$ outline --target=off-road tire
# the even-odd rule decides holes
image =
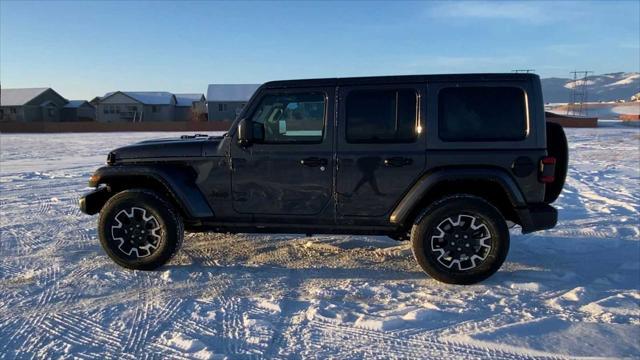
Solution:
[[[555,180],[551,183],[545,185],[545,191],[544,202],[548,203],[552,203],[556,201],[563,189],[566,178],[568,168],[569,156],[568,142],[563,127],[556,123],[548,122],[546,125],[547,149],[548,155],[554,157],[556,160],[554,175]]]
[[[508,252],[510,240],[508,228],[505,219],[498,209],[482,198],[469,195],[454,195],[437,201],[423,211],[416,219],[412,228],[411,235],[413,254],[421,268],[429,275],[435,279],[445,283],[465,285],[481,282],[495,273],[504,262]],[[477,237],[490,237],[489,241],[480,239],[474,243],[490,244],[490,248],[478,246],[482,252],[472,261],[473,256],[461,255],[458,259],[467,259],[456,263],[451,261],[449,267],[442,264],[441,261],[446,263],[446,258],[455,259],[455,256],[444,256],[445,250],[440,247],[441,238],[451,239],[451,245],[461,237],[453,239],[454,234],[459,235],[458,231],[463,231],[464,223],[468,218],[472,220],[473,227],[478,226]],[[452,224],[451,219],[458,220],[458,229],[451,230],[452,226],[448,226],[450,233],[445,233],[440,227]],[[467,243],[460,242],[453,251],[464,250]],[[478,264],[470,269],[462,269],[464,264]],[[475,247],[471,244],[466,248],[471,250]],[[449,247],[449,239],[444,241]],[[484,259],[480,261],[480,255],[484,255]],[[473,230],[466,230],[468,235]],[[435,245],[436,251],[432,250]]]
[[[139,270],[153,270],[167,263],[177,252],[181,248],[184,236],[184,227],[182,219],[172,205],[153,191],[142,189],[131,189],[117,193],[108,200],[101,210],[98,222],[98,232],[101,245],[109,257],[122,267]],[[134,221],[140,214],[144,214],[143,219],[147,218],[153,231],[153,235],[148,235],[151,241],[146,240],[145,246],[132,250],[135,246],[129,244],[129,238],[121,233],[123,221],[128,217],[130,221]],[[130,248],[125,248],[124,239]],[[143,224],[144,220],[139,221]],[[139,257],[141,252],[143,256]]]

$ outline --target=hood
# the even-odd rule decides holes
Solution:
[[[221,137],[198,136],[182,136],[177,138],[171,138],[148,140],[115,149],[109,154],[108,163],[112,163],[124,160],[150,160],[152,159],[160,161],[165,160],[176,160],[179,158],[185,158],[202,157],[205,153],[205,146],[207,149],[216,148],[222,139]]]

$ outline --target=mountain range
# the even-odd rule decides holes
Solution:
[[[591,102],[596,101],[605,101],[628,100],[634,95],[640,92],[640,73],[636,72],[620,72],[614,73],[588,76],[586,79],[587,101]],[[572,91],[576,86],[582,85],[583,80],[575,80],[568,78],[546,78],[541,80],[544,99],[545,103],[565,103],[571,101]]]

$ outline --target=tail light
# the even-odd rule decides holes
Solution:
[[[547,156],[540,160],[540,171],[539,180],[543,183],[553,183],[555,180],[555,172],[556,158],[551,156]]]

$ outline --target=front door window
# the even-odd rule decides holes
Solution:
[[[305,94],[266,95],[262,100],[251,120],[264,126],[264,138],[263,143],[273,144],[282,143],[319,143],[323,139],[325,111],[325,95],[321,93],[303,93]]]

